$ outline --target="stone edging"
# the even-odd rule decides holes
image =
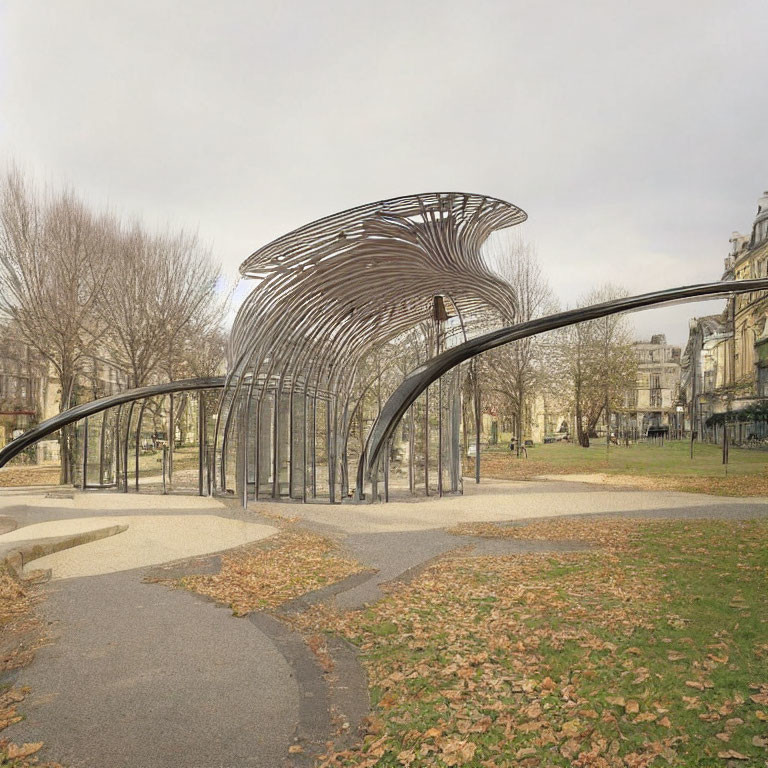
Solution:
[[[30,543],[14,549],[0,556],[3,563],[14,577],[19,580],[22,578],[25,565],[34,560],[56,552],[109,537],[124,532],[128,529],[129,525],[114,525],[74,535],[45,539],[37,543]]]

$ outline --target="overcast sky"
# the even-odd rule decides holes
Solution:
[[[248,254],[269,240],[312,219],[364,202],[415,192],[455,190],[486,193],[516,203],[530,214],[522,235],[535,242],[546,272],[562,304],[575,304],[581,294],[605,280],[620,283],[633,293],[719,278],[732,229],[749,230],[760,193],[768,187],[768,4],[767,0],[595,2],[316,1],[286,2],[163,0],[0,0],[0,152],[46,181],[71,184],[91,202],[145,218],[150,224],[196,227],[231,277]],[[688,317],[719,310],[721,303],[707,302],[634,315],[639,336],[665,331],[672,341],[685,342]]]

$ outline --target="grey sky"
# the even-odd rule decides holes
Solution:
[[[719,278],[732,229],[749,229],[761,191],[768,188],[768,5],[767,1],[522,2],[365,2],[200,2],[196,0],[8,0],[0,4],[0,152],[48,181],[69,183],[90,200],[158,224],[171,223],[197,228],[230,273],[258,245],[309,220],[360,203],[405,193],[441,190],[483,192],[512,201],[530,213],[524,236],[535,241],[546,272],[562,302],[574,304],[580,294],[602,281],[621,283],[633,292]],[[635,315],[639,335],[661,330],[678,343],[685,340],[688,316],[717,310],[720,304],[710,302]]]

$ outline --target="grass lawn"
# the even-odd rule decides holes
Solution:
[[[768,528],[767,522],[623,521],[553,521],[509,529],[487,524],[475,533],[488,536],[572,537],[599,543],[595,550],[547,555],[444,559],[367,611],[334,618],[332,629],[342,631],[360,647],[369,675],[375,712],[361,748],[326,756],[323,766],[468,766],[478,768],[565,766],[604,768],[639,768],[643,766],[768,766]]]
[[[694,458],[690,459],[690,443],[686,441],[665,441],[663,446],[649,443],[638,443],[628,446],[611,446],[607,452],[604,442],[594,443],[586,449],[574,444],[561,443],[540,445],[528,449],[528,459],[517,459],[504,444],[488,448],[481,456],[481,471],[483,476],[491,478],[527,479],[544,474],[602,473],[615,481],[652,488],[719,493],[726,495],[768,495],[768,452],[731,447],[727,469],[722,463],[722,450],[720,446],[698,443],[694,445]],[[469,474],[474,470],[471,458],[465,471]]]

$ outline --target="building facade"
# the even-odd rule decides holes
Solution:
[[[48,386],[47,365],[27,344],[22,341],[6,326],[1,326],[0,330],[3,340],[0,352],[0,447],[4,445],[40,420],[44,412]]]
[[[2,341],[0,348],[0,447],[41,421],[59,413],[60,395],[60,386],[53,366],[16,334],[8,325],[0,326]],[[82,361],[81,371],[75,386],[74,403],[84,402],[115,393],[127,387],[127,372],[104,357],[94,354]],[[59,461],[59,446],[56,438],[37,443],[34,455],[29,455],[28,460],[36,462]]]
[[[650,341],[636,342],[633,347],[638,363],[635,387],[627,392],[623,408],[618,413],[619,422],[618,426],[620,433],[637,437],[647,435],[649,428],[668,427],[671,435],[680,430],[678,411],[681,370],[681,350],[679,346],[668,344],[664,334],[652,335]]]
[[[703,439],[719,439],[716,428],[725,413],[732,424],[731,433],[734,440],[740,442],[765,431],[765,425],[760,426],[751,422],[749,412],[768,402],[768,292],[756,291],[730,298],[722,314],[693,319],[690,324],[688,341],[683,359],[682,379],[687,423]],[[730,239],[730,250],[724,265],[723,280],[739,280],[768,277],[768,190],[758,200],[757,211],[749,235],[733,232]]]

